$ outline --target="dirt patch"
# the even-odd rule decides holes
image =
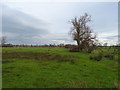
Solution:
[[[9,63],[10,63],[14,61],[6,60],[2,60],[2,64]]]
[[[6,67],[3,69],[14,69],[16,67]]]
[[[76,57],[72,55],[66,55],[54,54],[48,53],[34,52],[10,52],[8,53],[3,53],[2,56],[3,59],[26,59],[30,60],[28,59],[37,60],[56,60],[60,62],[63,61],[68,61],[72,63],[75,63],[76,61]],[[3,61],[3,63],[6,63],[10,61],[8,61]]]
[[[10,71],[4,70],[2,70],[2,73],[10,73]]]
[[[3,67],[2,69],[2,73],[10,73],[12,69],[16,68],[14,67]]]

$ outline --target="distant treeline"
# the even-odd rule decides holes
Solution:
[[[53,44],[45,45],[47,44],[43,45],[27,45],[23,44],[19,45],[7,44],[3,44],[5,45],[0,45],[0,47],[64,47],[66,45],[60,45],[62,44],[58,45],[51,45]]]
[[[44,44],[46,45],[26,45],[24,44],[20,45],[6,44],[2,44],[4,45],[0,45],[0,47],[63,47],[68,48],[77,47],[77,45],[67,44],[63,45],[65,44],[54,45],[50,44],[48,45]],[[98,47],[109,47],[106,45],[98,45]],[[120,45],[112,45],[112,47],[120,47]]]

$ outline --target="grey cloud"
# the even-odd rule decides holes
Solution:
[[[8,42],[17,44],[21,44],[24,43],[29,44],[36,43],[36,41],[40,44],[40,41],[38,40],[35,40],[31,37],[37,36],[41,37],[42,35],[42,38],[45,34],[49,34],[49,32],[46,27],[50,26],[49,25],[49,24],[41,20],[37,19],[22,12],[15,10],[4,5],[3,6],[2,21],[2,32],[4,36],[6,35]],[[10,36],[13,35],[12,37]]]
[[[9,7],[4,5],[3,7],[2,20],[2,29],[3,35],[7,37],[7,41],[8,43],[17,44],[59,44],[63,42],[66,43],[73,43],[73,41],[67,33],[50,33],[49,30],[49,26],[50,24],[45,22],[45,21],[37,19],[36,18],[17,10],[10,8]]]

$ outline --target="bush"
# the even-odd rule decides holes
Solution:
[[[74,46],[70,48],[69,51],[72,52],[79,52],[78,47],[76,46]]]
[[[114,55],[110,54],[106,54],[108,55],[104,55],[104,57],[110,59],[110,60],[114,60]]]
[[[91,56],[89,57],[91,61],[92,60],[98,61],[102,60],[102,58],[103,56],[99,54],[100,55]]]
[[[98,48],[98,49],[93,51],[92,54],[97,55],[99,55],[100,53],[101,56],[110,60],[118,60],[118,53],[120,52],[114,52],[114,49],[112,48],[107,47],[105,48]],[[89,58],[92,59],[92,57]]]
[[[64,47],[69,49],[77,45],[66,44]]]

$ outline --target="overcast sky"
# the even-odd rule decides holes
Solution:
[[[103,43],[106,42],[110,44],[114,44],[117,42],[118,30],[118,3],[116,2],[102,2],[104,3],[96,2],[52,2],[46,3],[48,2],[32,2],[28,3],[24,2],[8,2],[2,4],[2,34],[7,37],[7,41],[8,43],[17,44],[58,44],[62,43],[66,44],[70,43],[72,44],[76,44],[68,34],[69,30],[70,32],[71,25],[69,22],[72,18],[76,17],[80,17],[82,15],[86,12],[90,15],[92,16],[92,22],[89,24],[94,32],[97,34],[99,41]]]

